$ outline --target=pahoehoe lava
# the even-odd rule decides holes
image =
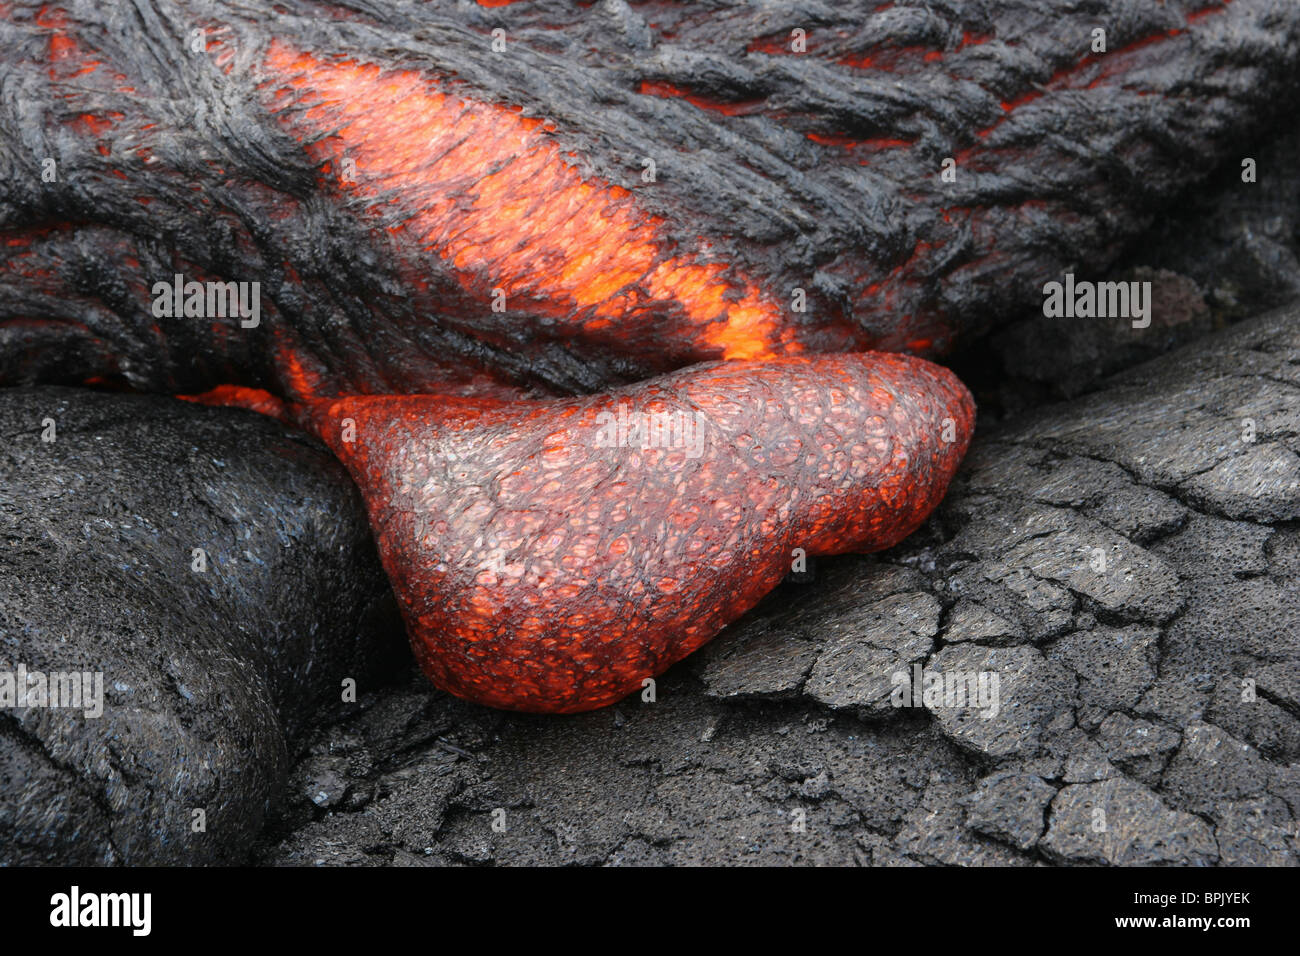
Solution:
[[[57,5],[11,4],[0,26],[10,93],[0,105],[0,249],[0,382],[109,380],[176,395],[233,383],[285,395],[495,390],[501,384],[559,394],[594,390],[708,359],[874,348],[941,353],[961,335],[1005,318],[1063,269],[1102,269],[1156,213],[1297,100],[1300,9],[1285,0],[993,3],[792,3],[733,8],[540,2],[503,7],[281,3],[273,11],[216,2],[109,5],[75,0]],[[266,300],[259,327],[153,318],[153,287],[179,273],[195,280],[259,281]],[[788,49],[792,29],[807,31],[807,53]],[[1107,53],[1092,53],[1093,30],[1107,28]],[[956,182],[942,181],[943,159],[956,160]],[[495,28],[505,30],[505,53],[493,51]],[[793,309],[796,288],[805,291],[806,312]]]
[[[282,798],[294,746],[350,679],[364,695],[401,655],[397,616],[356,489],[325,448],[300,432],[246,411],[202,408],[158,396],[100,394],[84,389],[41,387],[0,389],[0,540],[0,695],[0,862],[7,864],[232,864],[242,860],[272,807]],[[85,696],[78,707],[25,705],[15,699],[12,677],[18,666],[46,675],[99,673],[99,703]]]
[[[471,700],[512,709],[570,713],[614,703],[705,643],[786,577],[794,556],[876,551],[893,545],[915,530],[939,503],[968,445],[975,413],[971,396],[951,372],[921,359],[878,352],[701,365],[599,396],[535,402],[436,399],[425,396],[356,396],[321,401],[309,408],[307,423],[347,464],[367,501],[373,526],[422,668],[436,685]]]
[[[841,461],[851,485],[830,514],[849,526],[816,542],[822,552],[878,547],[897,538],[857,535],[853,522],[874,516],[881,473],[898,483],[894,525],[911,530],[935,504],[971,432],[970,400],[948,375],[939,403],[928,390],[942,373],[917,361],[820,356],[874,349],[940,354],[1024,304],[1056,272],[1100,269],[1170,200],[1226,158],[1239,141],[1296,99],[1300,8],[1283,0],[1044,2],[1028,13],[1020,4],[816,3],[723,9],[606,3],[590,14],[556,1],[493,8],[287,2],[264,12],[228,3],[74,3],[7,6],[0,33],[12,73],[0,125],[0,383],[105,384],[247,404],[308,423],[352,465],[364,453],[371,518],[387,515],[376,478],[434,466],[389,437],[418,406],[434,458],[448,449],[443,424],[468,408],[523,429],[537,399],[561,416],[664,385],[618,386],[667,373],[675,383],[731,375],[736,395],[791,385],[763,380],[799,366],[851,421],[893,420],[882,447]],[[424,661],[455,692],[500,705],[567,709],[604,703],[682,655],[645,636],[677,620],[669,615],[633,632],[653,645],[607,687],[568,679],[574,659],[558,655],[540,683],[507,666],[485,686]],[[155,289],[178,275],[195,282],[257,283],[265,299],[256,328],[241,328],[239,317],[160,313]],[[423,608],[456,599],[439,588],[440,530],[414,549],[392,547],[375,528],[416,638]],[[820,492],[817,438],[806,439],[803,466],[763,477],[792,484],[743,520],[760,524]],[[801,410],[777,404],[741,420],[730,440],[770,450],[798,437]],[[662,512],[730,500],[727,468],[694,489],[665,488],[666,502],[627,502],[644,529]],[[537,632],[585,654],[607,607],[643,607],[623,598],[613,606],[591,599]],[[694,648],[779,579],[766,564],[729,604],[676,647]],[[334,403],[359,409],[360,440],[347,450],[313,413]],[[773,563],[794,540],[789,529],[743,539]],[[891,389],[833,384],[856,361],[866,381],[901,370]],[[589,548],[600,554],[620,541],[618,523],[596,522]],[[505,616],[486,594],[482,618],[532,632],[531,618]],[[469,546],[461,575],[492,576],[483,547]],[[545,508],[573,513],[583,501],[557,493]],[[730,371],[680,369],[720,358],[739,361]],[[506,564],[542,559],[533,540]],[[481,475],[497,495],[513,474]]]

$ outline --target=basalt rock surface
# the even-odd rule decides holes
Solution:
[[[396,616],[359,496],[341,466],[313,439],[250,412],[208,408],[169,399],[47,387],[0,391],[0,672],[102,674],[102,708],[49,707],[39,698],[0,709],[0,863],[227,863],[242,860],[284,786],[293,746],[325,704],[343,705],[343,680],[355,680],[362,699],[393,661],[404,659]]]

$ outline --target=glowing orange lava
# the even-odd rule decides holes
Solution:
[[[275,41],[265,63],[272,78],[263,85],[277,94],[271,106],[298,138],[313,137],[306,151],[327,170],[333,187],[366,199],[376,217],[400,213],[398,229],[453,267],[464,286],[486,301],[495,289],[557,319],[566,337],[588,335],[655,341],[655,336],[677,336],[672,344],[705,358],[756,359],[800,351],[782,306],[722,262],[704,260],[703,250],[678,251],[662,219],[646,214],[627,189],[596,179],[585,179],[564,157],[543,123],[506,106],[470,100],[439,87],[435,79],[415,70],[384,71],[375,65],[319,58]],[[661,321],[676,310],[686,322]]]

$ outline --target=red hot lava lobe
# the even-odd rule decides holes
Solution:
[[[814,555],[872,551],[893,545],[917,528],[941,499],[968,445],[975,412],[971,396],[951,372],[920,359],[880,352],[703,364],[597,396],[545,401],[495,402],[427,396],[353,396],[315,401],[302,409],[303,422],[332,446],[360,486],[420,664],[433,684],[461,697],[500,708],[561,713],[584,711],[615,702],[696,649],[755,604],[787,574],[795,547]]]

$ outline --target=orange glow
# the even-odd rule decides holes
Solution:
[[[689,91],[666,82],[650,81],[642,81],[639,87],[640,94],[666,98],[675,98],[682,99],[699,108],[730,116],[742,116],[760,109],[764,105],[765,99],[753,99],[741,102],[728,102],[694,94]]]
[[[295,423],[283,401],[265,390],[233,385],[219,385],[202,393],[185,395],[175,395],[177,399],[202,405],[243,408],[257,412],[290,424]]]
[[[587,180],[565,160],[543,123],[506,106],[469,100],[436,87],[435,79],[414,70],[389,71],[353,61],[326,61],[275,41],[265,63],[273,78],[263,86],[277,95],[272,107],[299,138],[313,140],[304,149],[327,170],[332,186],[369,200],[371,213],[388,225],[399,212],[401,225],[390,225],[454,268],[462,285],[486,302],[495,288],[531,309],[558,318],[563,337],[660,342],[697,358],[759,359],[801,350],[779,304],[722,262],[704,262],[698,251],[680,252],[668,236],[665,221],[647,214],[627,189],[596,179]],[[341,176],[344,158],[356,166],[351,181]],[[683,324],[664,320],[675,313],[686,317]]]
[[[296,401],[302,401],[320,394],[319,376],[308,371],[295,351],[281,341],[276,350],[277,364],[283,385],[289,398]]]

